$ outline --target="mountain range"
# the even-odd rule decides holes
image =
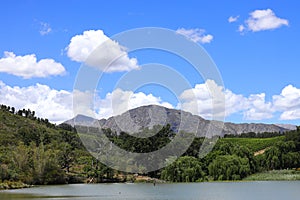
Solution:
[[[197,136],[201,137],[205,136],[210,137],[214,135],[218,135],[223,136],[227,134],[237,135],[243,133],[256,132],[254,133],[273,132],[284,132],[290,130],[296,129],[296,126],[292,125],[280,124],[247,123],[241,123],[239,124],[227,122],[225,123],[218,121],[207,120],[197,115],[194,115],[188,112],[180,110],[172,109],[156,105],[150,105],[146,106],[143,106],[129,110],[120,115],[114,116],[107,119],[102,119],[98,120],[84,115],[78,115],[72,119],[63,122],[72,126],[99,126],[102,128],[108,128],[119,133],[122,131],[129,133],[137,133],[146,128],[152,129],[151,128],[156,125],[163,125],[170,124],[172,130],[176,132],[183,131],[193,133],[197,133]]]

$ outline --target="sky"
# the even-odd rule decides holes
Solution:
[[[271,123],[300,124],[300,51],[300,18],[298,14],[299,2],[295,0],[276,1],[256,0],[239,2],[231,0],[193,1],[112,1],[43,1],[29,0],[15,1],[1,1],[0,12],[1,21],[0,44],[0,104],[10,105],[18,109],[29,108],[36,111],[37,116],[47,118],[54,123],[60,123],[80,113],[99,118],[106,118],[142,105],[155,104],[188,111],[208,119],[212,119],[212,96],[209,88],[214,88],[225,97],[225,121],[240,123]],[[173,31],[189,42],[201,46],[215,64],[223,81],[222,85],[215,80],[202,77],[186,60],[169,52],[152,49],[143,49],[136,51],[131,51],[113,38],[119,33],[145,27],[158,27]],[[84,65],[94,65],[95,75],[102,74],[93,90],[79,90],[75,87]],[[139,78],[139,73],[146,73],[154,80],[150,83],[133,87],[125,87],[121,80],[129,82]],[[162,76],[168,83],[177,82],[177,74],[189,83],[186,87],[178,87],[176,93],[166,85],[155,83]],[[123,55],[106,69],[105,64],[116,55]],[[79,102],[84,102],[74,111],[73,102],[75,98]],[[164,72],[173,73],[175,77],[167,76]],[[93,78],[87,77],[86,82],[91,82]],[[148,66],[149,62],[157,65]]]

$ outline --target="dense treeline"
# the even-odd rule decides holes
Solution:
[[[144,132],[138,133],[140,137],[136,137],[137,133],[131,135],[127,133],[123,132],[122,132],[118,135],[114,133],[109,129],[105,130],[104,131],[107,137],[115,144],[127,151],[139,153],[146,153],[155,151],[162,148],[163,147],[171,141],[171,140],[175,135],[175,134],[171,129],[169,124],[164,127],[157,125],[159,126],[154,126],[152,130],[146,129],[142,131]]]
[[[35,116],[35,111],[31,111],[30,109],[21,109],[17,111],[16,110],[14,107],[12,107],[1,104],[0,107],[1,110],[4,111],[10,112],[10,113],[25,117],[26,118],[33,120],[35,120],[39,123],[45,124],[46,126],[54,128],[55,126],[54,124],[50,123],[48,119],[40,118]]]
[[[300,126],[298,129],[294,131],[287,132],[283,141],[278,136],[278,141],[272,145],[258,152],[251,151],[248,147],[239,145],[222,139],[218,141],[213,150],[208,155],[203,158],[199,158],[192,152],[196,152],[199,147],[202,140],[196,139],[198,145],[194,144],[191,146],[186,156],[178,159],[171,165],[162,170],[162,179],[173,182],[192,181],[215,180],[240,180],[251,174],[259,172],[271,170],[300,168]],[[193,145],[196,149],[190,149]],[[249,140],[256,140],[258,139],[253,139],[249,138]],[[183,164],[181,163],[187,163],[190,165]],[[185,177],[182,177],[183,173]]]
[[[224,138],[267,138],[281,136],[285,134],[282,132],[267,132],[257,133],[253,132],[249,132],[247,133],[242,133],[238,135],[234,135],[232,134],[233,135],[226,134],[225,133]]]
[[[35,117],[35,112],[23,109],[18,111],[11,107],[2,105],[0,111],[0,181],[19,181],[29,184],[49,184],[83,182],[127,181],[131,175],[113,170],[97,161],[84,147],[75,129],[68,124],[54,125],[47,120]],[[167,167],[144,175],[161,179],[172,182],[188,182],[218,180],[240,180],[254,173],[277,169],[291,169],[300,167],[300,126],[297,130],[284,133],[265,133],[265,135],[249,133],[233,138],[219,139],[212,151],[204,157],[199,156],[199,150],[205,138],[195,138],[186,152],[179,158],[170,156],[165,162],[171,163]],[[109,129],[102,129],[101,133],[105,134],[111,142],[125,150],[138,153],[152,152],[159,149],[172,141],[176,134],[171,130],[170,125],[163,126],[156,126],[152,129],[144,129],[140,134],[144,137],[135,137],[136,135],[123,132],[119,134]],[[157,162],[152,164],[159,165]]]

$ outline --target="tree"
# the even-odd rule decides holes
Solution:
[[[74,150],[70,144],[66,143],[62,143],[59,148],[60,148],[58,159],[59,159],[59,163],[61,167],[61,169],[66,169],[66,170],[69,174],[70,170],[70,169],[75,160],[76,156],[75,158]]]
[[[267,169],[272,170],[276,169],[280,167],[280,161],[279,157],[281,156],[281,153],[278,147],[274,146],[270,147],[265,153],[266,157],[266,161]]]
[[[249,162],[247,158],[242,158],[235,155],[226,155],[222,156],[218,156],[208,167],[209,171],[209,175],[213,177],[214,180],[239,180],[245,177],[251,173]]]
[[[289,152],[287,153],[282,155],[282,165],[285,169],[290,168],[298,168],[300,165],[300,153],[298,152]]]
[[[187,156],[183,156],[185,157],[181,157],[172,164],[164,168],[161,173],[161,178],[168,181],[177,182],[188,182],[203,181],[204,179],[205,174],[202,170],[200,161],[193,157]]]
[[[248,159],[251,171],[253,174],[256,170],[256,166],[253,152],[249,150],[249,148],[245,146],[236,145],[236,147],[235,145],[232,151],[232,153],[242,158],[246,158]]]
[[[112,179],[114,174],[114,170],[109,167],[108,167],[100,162],[95,158],[90,156],[85,156],[80,158],[79,163],[85,164],[84,165],[84,171],[89,179],[94,181],[95,182],[103,182],[104,179]]]
[[[9,171],[8,173],[9,170],[8,165],[4,164],[1,164],[0,167],[0,178],[2,183],[4,180],[8,180],[9,178]]]
[[[14,114],[15,112],[15,108],[13,107],[11,107],[11,113]]]
[[[296,151],[300,151],[300,125],[299,127],[298,125],[297,130],[288,132],[286,134],[286,141],[294,141],[296,146]]]
[[[37,148],[33,142],[30,147],[33,149],[32,159],[33,161],[33,183],[36,184],[55,184],[53,183],[59,184],[66,183],[66,180],[64,172],[60,168],[58,162],[57,154],[57,150],[50,149],[46,150],[42,142]]]

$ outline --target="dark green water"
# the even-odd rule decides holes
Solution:
[[[0,194],[0,200],[17,199],[33,199],[64,200],[74,199],[87,200],[105,199],[113,200],[126,199],[161,200],[241,200],[295,200],[300,198],[300,181],[293,182],[239,182],[217,183],[199,183],[177,184],[158,184],[154,187],[153,184],[88,184],[52,186],[46,186],[23,189],[19,190],[1,191]]]

